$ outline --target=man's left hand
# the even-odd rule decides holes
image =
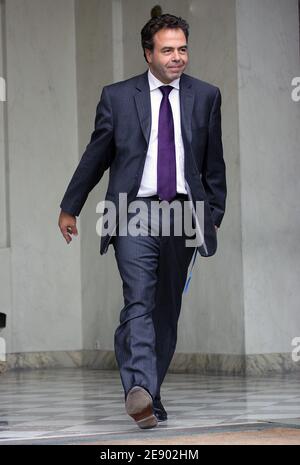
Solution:
[[[215,224],[215,229],[217,232],[218,228]]]

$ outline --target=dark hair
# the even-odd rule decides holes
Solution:
[[[180,28],[184,33],[188,43],[189,29],[189,25],[185,20],[180,17],[175,16],[170,14],[163,14],[159,16],[153,17],[144,25],[141,31],[141,39],[142,47],[144,51],[144,59],[148,62],[146,57],[145,50],[146,49],[153,51],[154,45],[153,37],[155,33],[162,29],[173,28],[171,29]]]

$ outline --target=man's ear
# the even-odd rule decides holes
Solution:
[[[146,57],[148,63],[152,63],[152,53],[149,49],[145,49],[145,53]]]

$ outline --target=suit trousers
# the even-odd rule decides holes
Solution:
[[[148,235],[119,235],[119,228],[112,241],[118,268],[121,277],[123,288],[124,306],[120,313],[120,323],[115,332],[114,341],[115,353],[124,390],[125,400],[129,390],[136,385],[142,386],[150,393],[153,399],[160,399],[160,389],[175,351],[177,339],[177,327],[182,301],[182,294],[186,281],[188,269],[195,247],[186,247],[186,239],[192,239],[186,236],[185,232],[180,236],[174,234],[174,217],[171,216],[170,235],[163,235],[161,225],[162,217],[159,218],[159,235],[151,235],[149,225]],[[151,222],[151,212],[150,203],[157,198],[153,197],[136,197],[136,200],[144,202],[148,210],[148,226]],[[183,194],[175,198],[181,202],[187,198]],[[128,214],[128,224],[131,218],[133,214]]]

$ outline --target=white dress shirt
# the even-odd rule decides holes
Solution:
[[[156,78],[149,69],[148,74],[148,78],[150,90],[152,123],[148,149],[147,153],[140,187],[137,195],[143,197],[157,194],[157,163],[158,141],[158,124],[160,104],[163,96],[159,87],[166,85]],[[184,178],[184,149],[181,131],[180,102],[179,96],[180,78],[177,78],[169,84],[173,88],[169,95],[169,98],[173,115],[175,144],[176,166],[177,193],[186,193]]]

